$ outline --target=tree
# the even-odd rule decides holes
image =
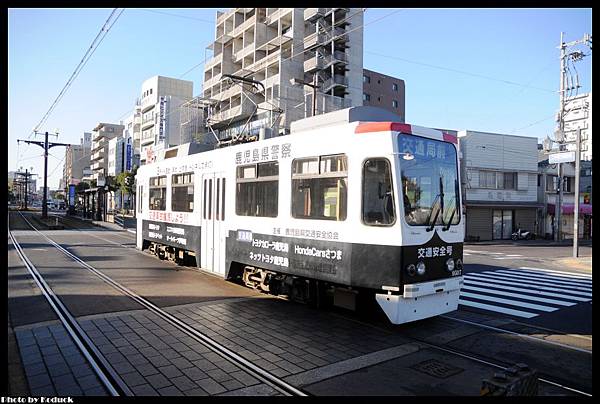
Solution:
[[[137,170],[137,166],[135,166],[131,172],[123,172],[118,175],[115,179],[115,186],[121,190],[121,197],[126,194],[132,196],[135,194],[135,177]]]

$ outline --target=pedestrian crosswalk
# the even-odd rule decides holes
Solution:
[[[546,269],[542,268],[521,267],[500,270],[466,273],[464,277],[464,284],[461,290],[459,301],[459,305],[477,308],[523,318],[532,318],[544,313],[554,312],[560,309],[578,304],[592,301],[592,279],[591,275]]]
[[[496,260],[513,260],[517,258],[523,258],[523,255],[519,254],[509,254],[498,252],[494,252],[475,250],[470,250],[466,249],[462,251],[465,256],[469,256],[474,254],[477,255],[485,255],[490,257]]]

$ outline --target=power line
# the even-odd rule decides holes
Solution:
[[[166,15],[176,17],[194,20],[208,23],[214,25],[216,21],[212,21],[194,17],[182,15],[180,14],[171,13],[160,11],[148,9],[136,9],[139,10],[149,12]]]
[[[48,118],[55,107],[65,94],[68,89],[72,84],[83,68],[87,63],[97,48],[121,15],[123,13],[124,9],[120,12],[112,24],[109,25],[110,22],[117,9],[113,9],[113,10],[97,35],[79,63],[54,101],[44,116],[34,128],[27,138],[31,138],[31,135],[35,133]]]
[[[395,56],[388,55],[382,54],[376,52],[368,51],[363,51],[366,53],[382,57],[405,62],[424,66],[443,70],[466,75],[490,80],[500,82],[507,84],[512,85],[534,89],[555,94],[557,91],[523,84],[503,79],[482,75],[477,73],[473,73],[451,68],[411,60]]]

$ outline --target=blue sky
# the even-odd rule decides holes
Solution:
[[[543,138],[554,131],[554,118],[558,105],[560,31],[565,32],[565,41],[577,40],[591,31],[591,9],[367,9],[364,20],[364,67],[406,80],[406,122],[418,125],[459,130],[465,129],[515,134]],[[201,63],[207,55],[206,47],[214,38],[215,9],[126,9],[40,130],[47,131],[60,130],[59,142],[78,143],[84,131],[90,132],[98,122],[119,122],[132,107],[144,80],[157,74],[194,81],[194,95],[201,92],[203,69],[201,65],[184,75],[190,68]],[[33,167],[33,172],[43,175],[42,149],[36,146],[17,145],[16,139],[26,139],[49,108],[110,14],[111,9],[9,9],[9,27],[9,103],[8,170]],[[63,147],[50,149],[49,168],[49,186],[55,189],[62,174]],[[591,91],[591,55],[577,64],[582,92]]]

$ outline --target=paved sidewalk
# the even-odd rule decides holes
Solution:
[[[586,257],[576,257],[578,258],[573,257],[560,259],[559,262],[564,265],[571,268],[588,272],[591,274],[592,270],[592,259],[591,255]]]

